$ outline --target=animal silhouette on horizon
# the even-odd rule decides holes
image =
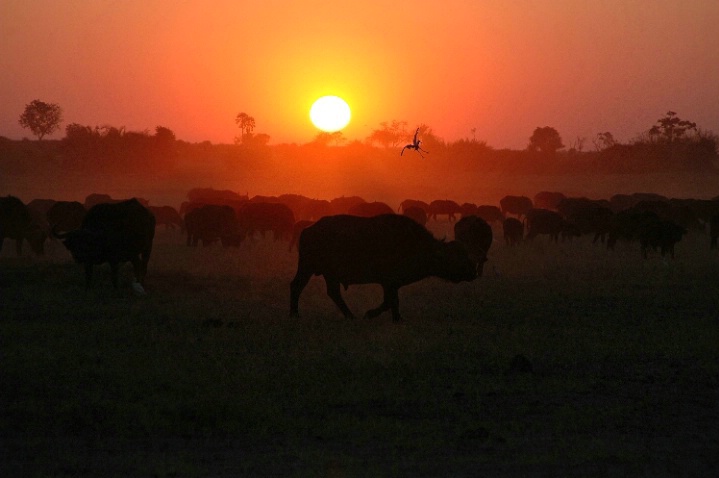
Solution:
[[[424,159],[422,152],[427,153],[429,152],[422,149],[420,146],[421,141],[417,139],[420,129],[418,127],[414,135],[413,142],[404,146],[402,150],[400,155],[402,156],[405,149],[413,149],[418,152],[419,155]]]

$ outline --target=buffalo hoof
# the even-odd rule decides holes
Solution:
[[[133,282],[131,286],[133,293],[138,296],[145,296],[146,292],[143,286],[138,282]]]

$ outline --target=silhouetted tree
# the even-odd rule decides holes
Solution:
[[[247,137],[251,136],[254,129],[256,125],[254,118],[243,112],[241,112],[236,116],[235,121],[239,127],[241,131],[240,137],[235,139],[236,143],[244,144]]]
[[[77,123],[70,123],[65,127],[66,137],[62,140],[69,144],[78,145],[86,145],[93,141],[95,135],[93,129],[89,126],[84,126]]]
[[[570,141],[569,148],[569,153],[575,154],[583,152],[586,141],[586,137],[578,136],[572,141]]]
[[[176,137],[174,133],[171,129],[161,126],[157,126],[155,129],[155,137],[158,142],[165,143],[171,143],[175,141]]]
[[[401,121],[393,120],[390,124],[383,122],[380,123],[381,128],[379,129],[373,130],[367,140],[371,145],[376,143],[384,147],[397,147],[403,142],[411,139],[411,135],[407,130],[407,121]]]
[[[441,149],[445,147],[444,141],[440,138],[434,134],[433,129],[428,125],[423,123],[419,125],[419,131],[418,138],[421,140],[422,148],[437,153]]]
[[[313,142],[317,144],[324,145],[328,145],[333,143],[338,146],[348,140],[343,136],[342,131],[337,131],[335,132],[319,132],[316,136]]]
[[[52,103],[46,103],[39,100],[33,100],[31,103],[27,104],[23,113],[21,114],[18,122],[23,128],[30,129],[34,135],[38,136],[38,140],[42,140],[44,136],[49,135],[58,130],[62,121],[62,110],[59,105]]]
[[[557,130],[554,128],[546,126],[547,127],[537,127],[530,138],[528,148],[531,151],[536,151],[538,150],[544,153],[553,154],[558,150],[564,148],[561,138]]]
[[[265,133],[259,133],[254,135],[252,139],[252,143],[257,146],[265,146],[269,143],[270,139],[270,135],[269,135]]]
[[[670,143],[682,140],[688,131],[697,131],[697,127],[696,123],[689,121],[680,119],[674,111],[668,111],[665,117],[657,120],[657,124],[652,127],[649,131],[650,137]]]
[[[596,137],[592,140],[596,150],[599,151],[605,150],[612,147],[617,144],[611,132],[599,132]]]
[[[155,129],[155,133],[152,139],[152,146],[154,159],[154,163],[159,166],[160,163],[170,163],[171,159],[175,157],[177,153],[176,137],[174,133],[171,129],[161,126],[157,126]]]

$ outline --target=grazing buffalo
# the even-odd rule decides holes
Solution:
[[[593,243],[600,239],[603,244],[610,228],[613,212],[604,202],[591,200],[586,198],[567,198],[560,202],[558,209],[565,219],[576,228],[578,234],[594,234]]]
[[[503,235],[506,245],[515,245],[521,243],[523,239],[524,233],[524,225],[519,219],[509,217],[503,221]]]
[[[62,233],[55,233],[56,237],[62,240],[76,262],[85,265],[86,284],[89,288],[92,281],[93,265],[106,263],[110,263],[112,284],[117,288],[119,264],[130,261],[133,265],[135,281],[133,286],[137,292],[144,292],[142,288],[147,270],[147,266],[152,250],[155,231],[155,219],[151,212],[135,198],[117,203],[103,203],[93,206],[87,213],[80,229]]]
[[[491,227],[488,223],[478,216],[470,215],[462,218],[454,224],[454,228],[455,240],[463,244],[467,250],[471,259],[476,265],[477,275],[481,277],[484,263],[487,261],[487,254],[492,243],[493,239],[493,233]]]
[[[447,215],[450,222],[455,221],[457,215],[461,213],[461,208],[459,204],[451,200],[434,200],[429,205],[428,216],[437,222],[437,215]]]
[[[642,231],[653,227],[652,225],[662,220],[653,212],[649,211],[638,211],[631,209],[619,212],[613,215],[608,236],[607,244],[607,248],[612,250],[619,239],[628,242],[635,241],[639,241]]]
[[[540,234],[545,235],[549,235],[554,242],[558,242],[559,237],[567,228],[567,224],[562,215],[555,211],[533,208],[526,213],[527,233],[526,239],[530,240]]]
[[[266,200],[260,200],[256,197],[252,199],[252,202],[261,202],[280,203],[286,205],[291,209],[296,220],[311,220],[315,221],[321,217],[333,214],[332,207],[328,200],[313,199],[299,194],[282,194],[280,196]]]
[[[93,193],[88,195],[85,199],[84,206],[88,211],[94,206],[98,204],[115,203],[123,202],[128,199],[115,199],[110,196],[111,195],[98,193]],[[138,201],[143,206],[147,207],[150,202],[146,199],[135,197],[134,199]]]
[[[531,199],[525,196],[513,196],[509,195],[504,197],[500,200],[500,205],[501,211],[504,215],[511,214],[515,215],[521,219],[527,212],[533,208],[533,204]]]
[[[300,220],[301,219],[315,221],[325,216],[333,215],[334,213],[331,203],[327,200],[313,199],[308,199],[304,205],[303,209],[296,215],[296,219]]]
[[[562,200],[566,199],[566,197],[563,193],[559,192],[541,191],[534,196],[533,207],[540,209],[557,210],[557,206],[559,205]]]
[[[331,206],[333,215],[345,214],[349,214],[349,209],[357,204],[365,203],[366,201],[362,198],[358,196],[349,196],[347,197],[343,196],[341,197],[335,198],[330,201]]]
[[[169,229],[174,229],[176,225],[180,230],[184,230],[184,222],[178,211],[173,206],[149,206],[148,209],[152,212],[156,219],[156,226],[164,225],[166,230]]]
[[[53,199],[33,199],[26,205],[30,210],[37,212],[40,217],[45,217],[48,211],[57,201]]]
[[[207,246],[219,240],[223,240],[223,245],[235,245],[242,239],[236,240],[238,231],[238,221],[234,210],[232,207],[225,205],[208,204],[192,210],[186,214],[184,221],[187,238],[186,242],[188,246],[197,246],[198,242],[202,241],[203,246]]]
[[[461,217],[463,217],[473,215],[477,215],[478,207],[476,204],[472,203],[463,203],[460,207],[460,211]]]
[[[686,229],[669,220],[661,220],[646,223],[639,233],[639,238],[642,249],[643,258],[647,259],[647,252],[649,248],[655,251],[659,248],[663,258],[668,252],[673,259],[675,256],[675,244],[681,240],[683,235],[687,233]]]
[[[284,240],[291,241],[293,229],[295,222],[295,216],[291,209],[287,205],[280,203],[248,202],[242,207],[238,213],[238,222],[241,233],[251,237],[258,231],[263,235],[268,231],[272,231],[275,240]]]
[[[634,205],[636,201],[631,195],[625,194],[616,194],[611,196],[609,200],[610,207],[614,213],[626,210],[630,208]]]
[[[58,231],[71,231],[80,229],[87,212],[82,203],[75,201],[56,201],[46,213],[46,218],[47,222],[52,229]]]
[[[420,207],[415,206],[411,206],[403,209],[403,215],[410,218],[414,220],[421,225],[425,226],[427,222],[427,215],[425,210]]]
[[[321,275],[325,278],[327,294],[347,318],[354,317],[342,298],[340,287],[358,284],[379,283],[383,288],[384,300],[377,308],[369,310],[364,317],[372,318],[390,309],[394,321],[400,320],[398,291],[400,287],[413,283],[431,275],[454,282],[470,281],[476,278],[477,271],[464,246],[456,241],[446,242],[435,239],[425,228],[405,216],[392,214],[367,218],[345,215],[324,217],[304,230],[300,236],[298,267],[297,272],[290,286],[290,316],[298,316],[298,304],[301,293],[313,275]]]
[[[410,199],[406,199],[401,202],[398,210],[402,212],[406,210],[411,207],[416,207],[420,208],[427,214],[429,210],[429,204],[423,201],[419,200]]]
[[[112,203],[116,202],[110,195],[102,193],[92,193],[85,197],[84,206],[87,210],[98,204],[108,203]]]
[[[219,190],[212,188],[192,188],[187,194],[188,202],[197,203],[223,205],[231,205],[228,203],[235,201],[246,201],[249,199],[247,194],[243,195],[230,190]]]
[[[356,204],[349,209],[348,214],[361,217],[372,217],[385,214],[394,214],[394,212],[390,206],[383,202],[367,202]]]
[[[181,217],[185,217],[191,212],[196,209],[198,209],[208,204],[213,204],[211,203],[199,202],[187,201],[183,201],[180,206],[179,213]]]
[[[44,254],[44,243],[47,236],[46,232],[37,224],[33,220],[32,214],[28,207],[19,199],[13,196],[8,196],[4,197],[0,197],[0,252],[5,238],[14,239],[16,242],[16,252],[19,257],[22,253],[22,243],[26,240],[35,254],[40,255]]]
[[[491,205],[481,205],[477,207],[476,215],[484,220],[489,223],[502,223],[505,219],[503,214],[501,210],[497,206]]]

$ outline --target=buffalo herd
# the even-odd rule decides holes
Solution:
[[[116,286],[119,263],[132,262],[135,276],[132,288],[141,293],[157,225],[181,231],[190,247],[220,242],[224,247],[239,247],[245,241],[270,233],[275,241],[288,241],[290,251],[298,249],[298,269],[291,283],[290,313],[298,316],[298,301],[302,291],[312,275],[323,275],[329,296],[347,318],[353,316],[341,296],[340,285],[379,283],[384,290],[384,301],[365,315],[371,317],[390,310],[394,319],[399,321],[398,288],[433,275],[453,282],[470,281],[481,274],[495,231],[500,232],[507,246],[516,247],[545,234],[551,244],[585,235],[613,250],[617,241],[636,242],[645,259],[651,250],[674,258],[676,245],[688,231],[709,232],[709,248],[716,249],[719,236],[719,199],[671,199],[655,194],[618,194],[602,200],[566,196],[559,192],[543,191],[531,197],[506,195],[495,204],[458,203],[447,199],[426,202],[414,199],[403,200],[396,212],[384,202],[368,202],[354,195],[327,201],[294,194],[249,197],[232,191],[196,188],[190,191],[178,210],[171,206],[151,206],[143,198],[115,199],[105,194],[92,194],[83,202],[36,199],[26,204],[14,196],[0,197],[0,249],[5,238],[16,240],[16,255],[20,255],[25,241],[36,255],[44,254],[44,242],[49,238],[60,239],[76,261],[85,267],[87,286],[91,283],[93,265],[110,263],[112,282]],[[426,227],[428,220],[454,222],[454,241],[435,239]]]

